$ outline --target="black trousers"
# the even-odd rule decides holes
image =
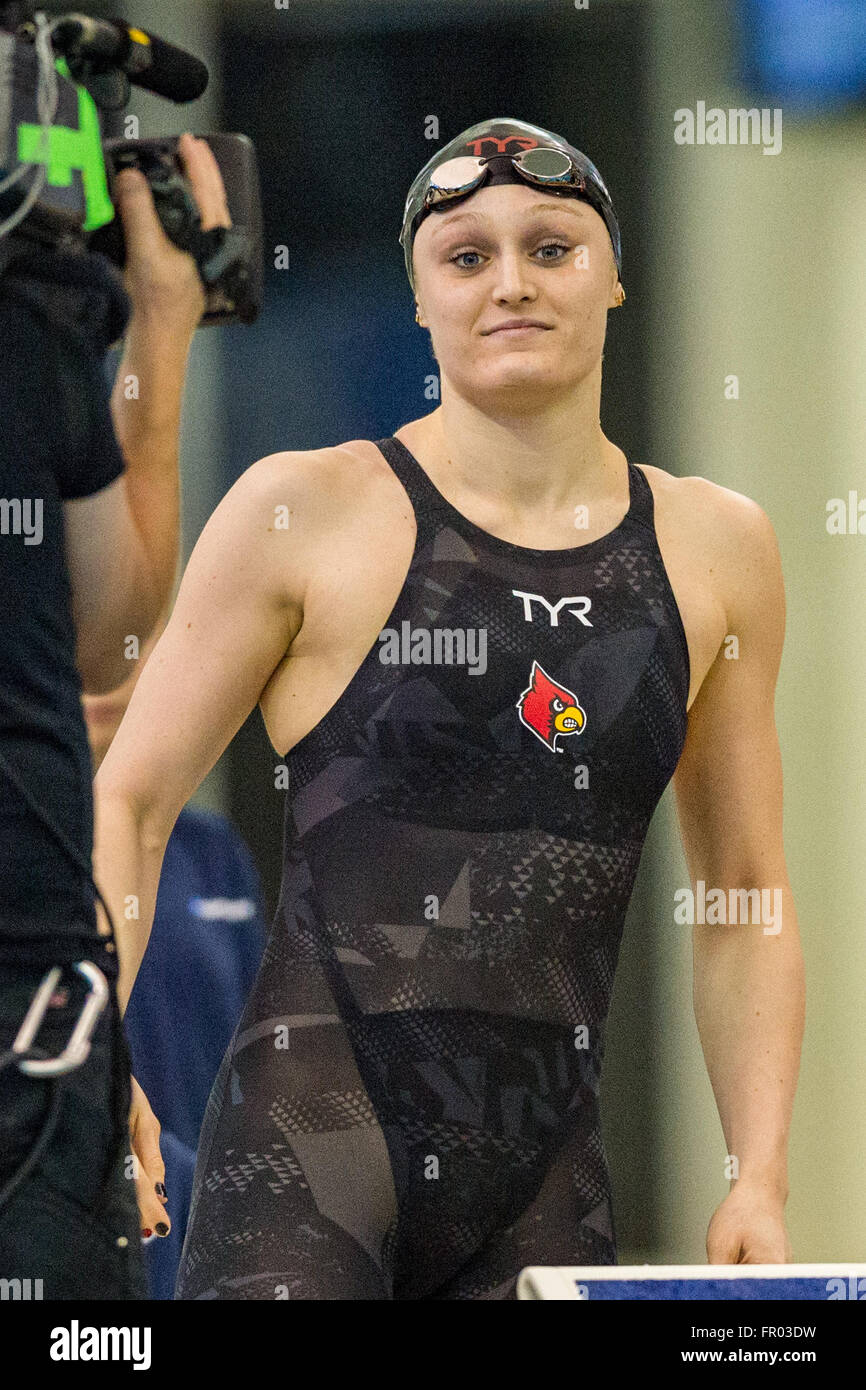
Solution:
[[[92,1048],[85,1062],[63,1077],[48,1079],[23,1074],[14,1062],[0,1069],[0,1279],[22,1281],[12,1296],[47,1299],[132,1300],[149,1298],[142,1250],[128,1127],[129,1059],[116,994],[114,962],[98,937],[82,955],[105,972],[111,996],[92,1036]],[[30,1001],[45,973],[45,965],[0,963],[0,1058],[7,1056]],[[64,1048],[89,986],[77,972],[67,967],[57,988],[69,997],[48,1010],[33,1045],[53,1056]],[[47,1122],[53,1121],[52,1135],[34,1166],[3,1200],[2,1193],[25,1165]]]

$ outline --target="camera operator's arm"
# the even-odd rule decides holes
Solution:
[[[123,475],[94,495],[65,502],[64,517],[79,667],[86,693],[103,693],[122,683],[130,672],[123,641],[131,633],[143,644],[172,591],[178,565],[180,492],[178,469],[178,444],[184,379],[191,342],[205,306],[204,292],[193,258],[175,246],[162,230],[144,175],[128,169],[118,176],[115,186],[127,249],[124,279],[133,306],[111,403],[114,426],[127,466]],[[178,150],[198,205],[203,229],[230,223],[220,171],[207,143],[185,134]]]

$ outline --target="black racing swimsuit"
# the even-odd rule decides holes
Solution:
[[[261,969],[210,1096],[198,1154],[192,1205],[176,1294],[183,1299],[514,1299],[516,1276],[524,1266],[616,1263],[609,1176],[599,1121],[598,1094],[605,1025],[623,925],[650,818],[678,762],[685,738],[690,665],[686,637],[655,535],[652,492],[641,469],[629,462],[630,506],[622,522],[602,538],[557,551],[524,547],[498,539],[467,520],[441,495],[407,447],[394,437],[376,441],[414,506],[418,534],[406,580],[378,639],[333,707],[289,753],[281,897]]]

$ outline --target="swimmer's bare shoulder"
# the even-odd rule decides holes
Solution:
[[[319,680],[336,679],[362,639],[370,646],[377,635],[366,631],[378,586],[387,583],[393,553],[407,568],[414,533],[411,506],[389,466],[371,441],[351,441],[351,446],[273,453],[248,466],[207,519],[186,566],[168,622],[142,671],[124,717],[99,772],[98,785],[104,800],[117,797],[132,806],[158,843],[167,838],[181,809],[256,705],[269,690],[280,708],[279,735],[282,739],[287,708],[300,702],[287,699],[285,683],[274,678],[285,671],[287,652],[305,656],[304,668]],[[405,542],[394,531],[403,527]]]
[[[770,519],[757,502],[744,494],[698,475],[677,476],[659,467],[642,464],[642,469],[650,482],[655,500],[657,522],[669,512],[673,521],[697,527],[702,539],[719,540],[724,545],[747,543],[763,528],[771,527]]]
[[[260,711],[272,744],[282,754],[311,729],[331,706],[370,649],[401,588],[411,560],[416,530],[412,505],[399,481],[373,440],[355,440],[319,450],[271,455],[253,466],[257,473],[255,487],[263,492],[265,513],[281,506],[290,518],[282,540],[273,550],[273,581],[279,584],[294,615],[290,637],[259,696]]]
[[[717,656],[725,636],[749,631],[768,653],[773,664],[783,639],[785,605],[780,553],[774,527],[766,511],[749,496],[698,475],[677,476],[655,466],[641,465],[653,491],[656,535],[683,620],[691,650],[692,679],[691,704]]]
[[[310,450],[284,450],[262,457],[244,472],[221,504],[240,514],[253,505],[259,512],[264,535],[276,537],[277,544],[273,546],[274,580],[301,619],[305,598],[320,579],[328,580],[340,566],[351,566],[351,556],[366,556],[366,564],[381,542],[386,542],[394,526],[412,527],[411,509],[394,473],[372,440],[358,439]]]

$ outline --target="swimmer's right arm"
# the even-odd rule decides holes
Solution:
[[[210,517],[190,557],[169,622],[143,669],[126,712],[94,782],[94,876],[113,918],[119,956],[118,1000],[124,1012],[150,934],[165,847],[179,813],[248,716],[301,626],[311,534],[317,525],[310,454],[282,453],[261,459],[241,476]],[[290,518],[287,528],[276,524],[282,515]],[[108,928],[99,908],[101,931]]]

